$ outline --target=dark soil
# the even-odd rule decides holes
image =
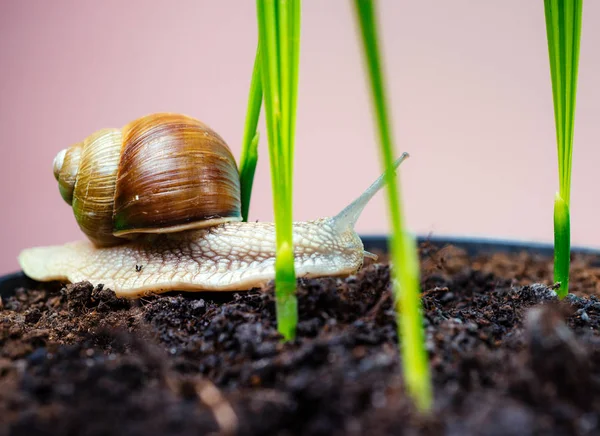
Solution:
[[[133,301],[117,299],[112,291],[84,283],[72,285],[49,284],[20,290],[2,300],[0,308],[0,435],[195,435],[199,434],[288,435],[370,434],[527,435],[599,434],[600,420],[600,276],[600,257],[574,255],[571,286],[575,294],[558,303],[551,288],[552,259],[523,254],[470,257],[456,247],[437,248],[421,246],[423,303],[435,393],[434,413],[424,417],[415,412],[404,393],[387,264],[369,264],[353,278],[298,281],[300,321],[296,341],[282,344],[276,329],[272,288],[240,294],[171,294]]]

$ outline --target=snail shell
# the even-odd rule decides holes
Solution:
[[[54,161],[54,172],[62,198],[71,205],[79,227],[96,246],[103,247],[117,245],[144,233],[168,233],[211,226],[230,221],[241,221],[239,170],[230,149],[219,135],[199,120],[181,114],[159,113],[145,116],[133,121],[121,129],[103,129],[91,135],[82,142],[58,153]]]

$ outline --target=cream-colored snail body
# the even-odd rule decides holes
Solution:
[[[89,239],[56,246],[28,248],[20,254],[19,261],[25,274],[38,281],[58,280],[76,282],[85,280],[111,288],[120,296],[133,297],[172,290],[202,291],[245,290],[260,286],[274,278],[276,246],[275,224],[262,222],[241,222],[239,177],[235,160],[223,139],[200,121],[184,115],[165,113],[145,116],[130,123],[122,129],[104,129],[58,154],[54,162],[54,170],[62,197],[72,206],[79,226]],[[294,223],[295,266],[298,277],[342,276],[354,273],[362,266],[365,255],[369,256],[353,227],[364,207],[385,182],[382,175],[363,194],[336,216]],[[404,154],[396,163],[396,168],[408,154]]]

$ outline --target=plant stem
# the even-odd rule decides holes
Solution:
[[[378,38],[374,9],[372,0],[354,0],[356,15],[360,25],[365,59],[369,74],[373,103],[375,111],[379,137],[381,157],[386,172],[388,209],[392,230],[390,245],[391,251],[393,286],[396,306],[399,339],[401,343],[401,352],[403,364],[404,376],[408,391],[418,408],[423,411],[429,410],[432,402],[432,392],[427,353],[425,347],[419,285],[419,266],[416,245],[413,239],[405,230],[399,184],[394,176],[393,164],[395,153],[393,143],[382,68],[380,58]]]
[[[568,293],[570,258],[570,215],[568,206],[561,197],[557,193],[554,206],[554,262],[554,281],[561,284],[557,293],[560,299],[564,298]]]
[[[293,339],[296,333],[296,327],[298,320],[297,300],[295,295],[296,287],[296,279],[294,265],[294,255],[292,246],[287,242],[283,242],[277,251],[276,264],[276,273],[277,271],[275,294],[276,292],[276,309],[278,330],[286,340]]]
[[[262,84],[260,54],[260,45],[258,43],[254,64],[249,94],[242,147],[240,159],[241,210],[243,221],[247,222],[254,178],[258,157],[258,144],[259,138],[257,127],[260,114],[263,93]]]
[[[559,191],[556,197],[554,211],[554,236],[555,244],[554,267],[554,280],[561,283],[558,294],[561,299],[568,294],[570,255],[570,199],[572,156],[580,43],[582,12],[582,0],[544,0],[545,17],[552,86],[558,158],[559,182]]]
[[[275,220],[277,252],[276,256],[275,287],[278,330],[286,340],[294,339],[297,324],[296,277],[295,273],[292,218],[293,165],[299,58],[300,12],[300,0],[257,0],[257,10],[262,77],[265,105]]]

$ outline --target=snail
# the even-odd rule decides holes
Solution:
[[[131,298],[173,290],[190,291],[240,291],[262,286],[274,278],[276,249],[275,224],[265,222],[242,222],[240,210],[240,184],[237,166],[229,147],[217,133],[197,119],[182,114],[160,113],[144,116],[119,129],[103,129],[67,149],[60,151],[54,160],[54,172],[62,198],[72,206],[76,220],[87,239],[53,246],[27,248],[19,254],[19,263],[26,276],[38,281],[89,282],[110,288],[119,296]],[[366,204],[385,183],[384,173],[364,193],[335,216],[293,223],[295,268],[298,277],[346,276],[355,273],[372,254],[365,251],[362,241],[353,228]],[[395,163],[394,169],[408,156],[405,152]]]

